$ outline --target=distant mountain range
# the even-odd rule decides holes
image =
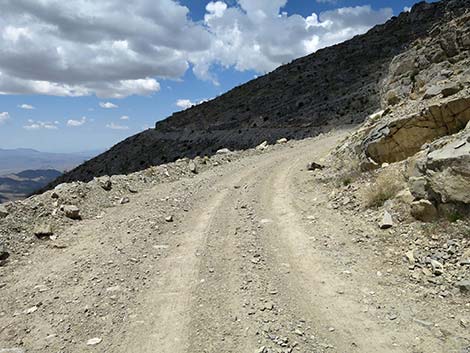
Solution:
[[[21,199],[27,196],[51,182],[61,175],[63,174],[57,170],[50,169],[46,170],[26,170],[15,174],[11,174],[0,176],[0,203]]]
[[[23,148],[15,149],[0,149],[0,175],[16,173],[26,170],[42,170],[53,169],[63,172],[71,169],[102,152],[103,151],[92,151],[80,153],[54,153],[42,152],[32,149]]]

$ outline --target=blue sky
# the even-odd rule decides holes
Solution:
[[[5,0],[0,17],[0,148],[24,147],[56,152],[76,152],[108,148],[123,139],[153,125],[174,112],[206,99],[211,99],[284,63],[360,33],[413,5],[417,1],[301,0],[236,0],[211,2],[200,0],[134,0],[131,6],[127,0],[115,0],[112,5],[91,4],[85,0],[60,1],[46,0],[39,5],[35,0]]]

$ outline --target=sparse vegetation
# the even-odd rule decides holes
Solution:
[[[380,173],[374,183],[366,190],[365,195],[365,203],[367,207],[372,208],[376,208],[382,206],[386,201],[395,197],[399,191],[403,189],[403,185],[405,184],[405,180],[401,172],[397,170],[389,170],[387,169]]]

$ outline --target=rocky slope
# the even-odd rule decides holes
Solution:
[[[63,176],[49,186],[50,188],[60,183],[78,180],[89,181],[95,176],[130,173],[150,166],[173,161],[184,156],[190,157],[210,155],[220,148],[240,149],[253,147],[265,139],[272,142],[281,137],[300,139],[317,134],[334,126],[361,122],[367,114],[379,110],[384,100],[396,104],[410,88],[402,89],[403,83],[394,79],[416,63],[400,59],[400,55],[408,50],[411,44],[418,39],[425,40],[431,36],[443,49],[427,61],[452,64],[455,57],[461,54],[459,47],[468,45],[467,40],[458,30],[462,23],[455,23],[456,31],[449,35],[431,30],[462,15],[470,6],[470,0],[445,0],[437,3],[421,3],[414,6],[410,13],[404,13],[373,29],[344,43],[325,49],[281,67],[273,72],[234,89],[215,99],[174,115],[156,124],[155,128],[131,137],[120,143],[107,152],[87,162]],[[412,79],[419,82],[427,78],[414,75]],[[396,68],[389,72],[390,64]]]

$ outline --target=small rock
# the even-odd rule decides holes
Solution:
[[[165,219],[165,221],[170,223],[174,221],[173,215],[169,215],[171,216],[167,216]]]
[[[194,161],[190,161],[188,165],[190,172],[191,172],[195,174],[197,174],[198,170],[197,172],[197,166],[195,162]]]
[[[464,328],[468,328],[469,326],[470,325],[468,320],[462,318],[462,320],[461,318],[459,322],[460,326],[462,326]]]
[[[414,256],[414,252],[415,251],[411,250],[405,253],[405,255],[406,259],[409,264],[414,266],[416,261],[415,257]]]
[[[7,217],[9,214],[9,213],[5,206],[4,205],[0,205],[0,219]]]
[[[319,164],[315,162],[312,162],[307,165],[307,170],[312,171],[319,169],[320,170],[324,169],[324,166]]]
[[[380,229],[388,229],[392,227],[393,227],[393,221],[392,217],[389,212],[385,210],[383,216],[382,220],[379,225]]]
[[[66,217],[70,219],[77,220],[81,219],[80,213],[80,209],[77,206],[73,205],[66,205],[62,207]]]
[[[280,138],[282,139],[278,139],[276,142],[276,144],[284,144],[288,142],[288,139],[286,138]]]
[[[37,311],[38,310],[38,306],[34,306],[26,310],[25,311],[24,313],[27,314],[31,314]]]
[[[263,142],[257,146],[256,145],[256,150],[261,151],[265,150],[268,146],[268,142],[266,141]]]
[[[119,200],[119,204],[126,204],[130,202],[130,199],[127,197],[123,197]]]
[[[443,264],[438,261],[431,259],[430,262],[432,269],[433,274],[438,276],[439,274],[440,276],[443,272]]]
[[[423,222],[430,222],[436,219],[438,214],[436,208],[433,203],[428,200],[422,200],[412,202],[411,207],[411,214],[414,218]]]
[[[232,152],[227,148],[223,148],[218,150],[217,149],[216,154],[228,154]]]
[[[53,231],[51,225],[49,224],[44,224],[37,226],[34,230],[34,235],[39,238],[45,237],[53,235]]]
[[[51,194],[51,198],[53,199],[57,199],[59,198],[59,194],[57,192],[53,191]]]
[[[1,243],[0,244],[0,266],[2,266],[5,264],[6,264],[8,257],[9,259],[10,254],[6,246]]]
[[[103,189],[106,191],[110,191],[112,188],[112,182],[110,177],[108,176],[103,176],[99,178],[98,179],[99,185],[100,185],[102,189]]]
[[[92,346],[100,344],[102,341],[102,339],[97,337],[90,339],[87,341],[87,345]]]

